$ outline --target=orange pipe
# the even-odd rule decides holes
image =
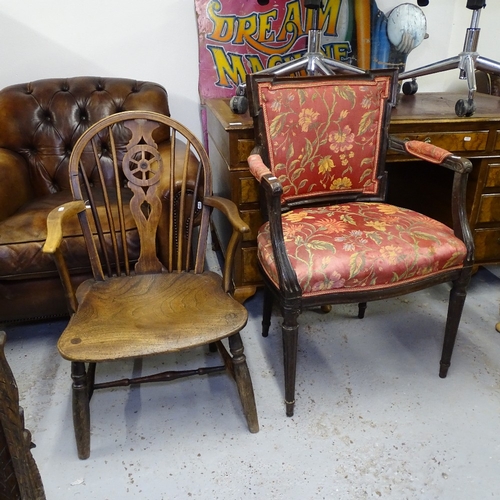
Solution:
[[[357,54],[358,66],[363,69],[370,69],[371,63],[371,4],[371,0],[354,0],[354,12],[356,25],[357,47]]]

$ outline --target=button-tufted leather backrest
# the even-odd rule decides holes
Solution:
[[[166,90],[161,86],[155,83],[118,78],[76,77],[61,79],[46,79],[7,87],[0,91],[0,147],[13,151],[25,158],[28,165],[30,177],[36,196],[41,196],[69,188],[68,177],[68,164],[73,146],[84,131],[102,118],[118,112],[132,110],[146,110],[158,112],[169,116],[168,98]],[[155,138],[159,141],[168,140],[168,135],[162,134]]]

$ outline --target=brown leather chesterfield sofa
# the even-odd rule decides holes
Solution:
[[[46,217],[52,209],[71,199],[67,168],[72,148],[83,131],[102,118],[120,111],[144,109],[169,115],[167,91],[159,84],[119,78],[76,77],[64,79],[48,79],[10,86],[0,91],[0,323],[38,319],[68,315],[63,289],[54,263],[50,257],[41,251],[46,235]],[[75,253],[70,272],[77,275],[75,285],[90,276],[89,261]],[[69,232],[69,238],[79,237],[76,224]]]

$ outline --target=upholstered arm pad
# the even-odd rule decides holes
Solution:
[[[0,147],[0,220],[4,220],[14,213],[24,204],[34,197],[29,177],[28,166],[22,156],[12,151]]]
[[[442,148],[426,142],[414,140],[410,140],[405,143],[405,147],[406,151],[414,156],[418,157],[429,162],[434,163],[440,164],[446,159],[452,156],[452,153]]]
[[[404,141],[393,136],[389,136],[389,147],[393,150],[408,154],[413,156],[435,164],[441,165],[449,169],[459,173],[470,173],[472,169],[472,163],[466,158],[456,156],[452,153],[444,149],[429,143],[414,140],[408,141]]]
[[[258,154],[252,154],[247,158],[250,173],[255,177],[257,181],[261,182],[262,176],[266,174],[270,174],[271,172],[269,168],[264,164],[260,155]]]

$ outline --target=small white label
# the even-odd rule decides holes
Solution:
[[[465,136],[464,139],[465,142],[469,142],[471,141],[471,137],[469,136]]]

